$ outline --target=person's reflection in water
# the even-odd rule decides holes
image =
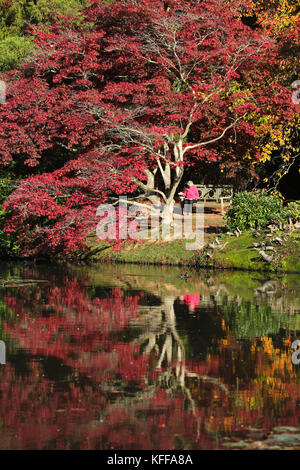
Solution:
[[[183,296],[181,296],[179,297],[180,301],[184,302],[188,307],[189,311],[189,313],[194,313],[196,308],[198,307],[200,300],[200,295],[198,294],[187,294]]]

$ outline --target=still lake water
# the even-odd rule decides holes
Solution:
[[[6,344],[6,364],[0,365],[0,449],[165,449],[207,449],[244,448],[291,448],[300,447],[300,366],[292,363],[292,342],[300,337],[300,275],[272,275],[237,272],[192,272],[187,280],[179,278],[181,271],[176,268],[106,265],[57,267],[49,265],[27,265],[14,263],[1,265],[0,310],[0,339]]]

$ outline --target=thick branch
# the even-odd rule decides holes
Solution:
[[[160,190],[148,187],[147,185],[141,182],[135,178],[133,178],[133,181],[140,187],[146,191],[149,191],[154,192],[158,194],[163,198],[166,203],[167,201],[167,199],[164,193],[161,191]]]
[[[205,142],[198,143],[198,144],[189,145],[183,149],[183,155],[188,151],[193,149],[213,143],[223,138],[227,131],[236,126],[237,122],[244,118],[246,116],[246,112],[244,115],[238,118],[231,124],[225,128],[221,135],[215,138]]]

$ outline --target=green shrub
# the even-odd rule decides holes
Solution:
[[[7,215],[8,214],[4,211],[0,209],[0,258],[9,258],[13,257],[17,255],[19,251],[19,247],[16,241],[16,236],[14,235],[9,235],[9,236],[3,231]]]
[[[33,47],[32,42],[29,38],[21,37],[8,37],[0,42],[0,71],[3,72],[10,70],[16,67],[28,56],[33,52]]]
[[[5,200],[11,193],[15,187],[13,183],[10,179],[0,179],[0,258],[4,258],[16,256],[19,250],[19,247],[16,241],[16,235],[12,234],[8,236],[4,231],[5,221],[6,221],[7,213],[1,209],[1,207]]]
[[[284,209],[283,208],[282,202],[278,196],[274,195],[268,195],[262,191],[256,191],[254,192],[244,192],[235,194],[233,198],[231,207],[226,214],[226,222],[229,229],[233,230],[238,228],[243,231],[252,228],[257,229],[265,227],[271,223],[283,220]]]
[[[12,192],[15,188],[15,186],[12,180],[11,179],[3,178],[0,177],[0,210],[2,205],[7,198]]]
[[[292,202],[287,205],[284,209],[284,218],[288,220],[291,219],[294,223],[300,221],[300,201],[295,201],[297,202]]]

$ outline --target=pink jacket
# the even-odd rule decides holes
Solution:
[[[197,188],[194,184],[193,186],[189,188],[189,187],[185,189],[183,195],[186,199],[197,200],[199,197],[199,193]]]

